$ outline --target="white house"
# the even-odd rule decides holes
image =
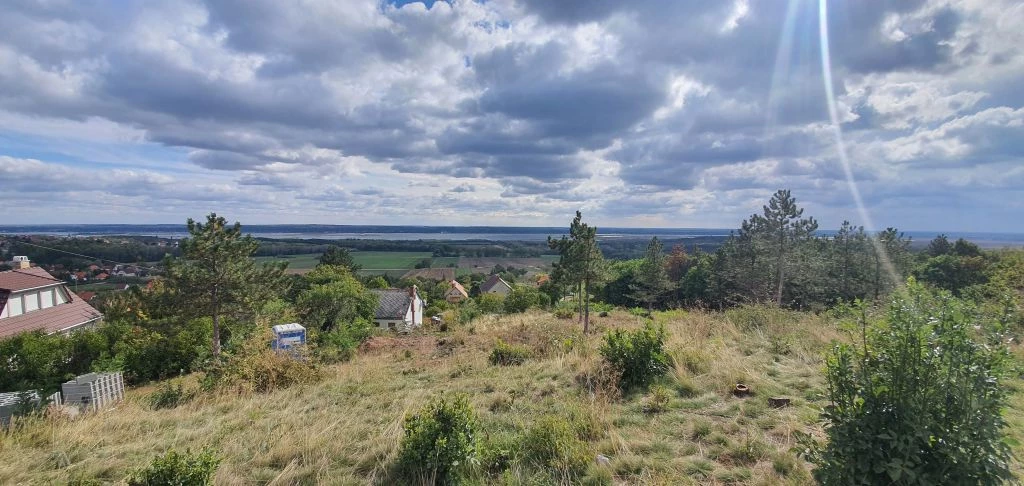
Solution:
[[[493,275],[486,281],[480,285],[480,290],[481,294],[491,293],[503,296],[507,296],[512,290],[512,286],[497,275]]]
[[[420,297],[416,285],[408,289],[377,289],[371,290],[379,297],[379,303],[375,315],[374,321],[377,327],[405,332],[417,327],[422,326],[425,303]]]
[[[68,289],[63,282],[54,278],[42,268],[27,266],[28,260],[23,260],[25,265],[10,271],[0,272],[0,339],[23,332],[41,330],[47,333],[66,332],[94,324],[102,318],[102,314]]]

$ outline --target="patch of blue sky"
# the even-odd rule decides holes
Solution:
[[[33,135],[9,131],[0,131],[0,154],[16,158],[33,159],[80,168],[103,168],[142,169],[175,174],[192,172],[199,173],[204,171],[187,161],[188,150],[148,142],[126,143],[89,142],[81,140],[72,140]]]

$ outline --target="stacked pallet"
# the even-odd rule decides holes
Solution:
[[[123,377],[121,371],[111,373],[91,373],[79,376],[75,379],[62,384],[63,402],[68,405],[76,405],[83,409],[98,410],[124,399],[124,386]]]

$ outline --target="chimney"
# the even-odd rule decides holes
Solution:
[[[411,304],[412,326],[416,326],[416,307],[417,289],[417,285],[410,286],[409,295],[411,298]]]
[[[17,269],[28,269],[31,265],[29,260],[27,256],[16,256],[13,258],[14,268]]]

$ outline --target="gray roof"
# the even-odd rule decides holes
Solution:
[[[411,298],[408,290],[398,289],[376,289],[372,290],[379,298],[379,302],[374,319],[404,319],[411,304]]]
[[[489,292],[497,286],[502,285],[510,289],[511,289],[511,285],[506,282],[501,278],[497,275],[491,275],[489,279],[483,283],[480,287],[480,291],[484,293]]]

